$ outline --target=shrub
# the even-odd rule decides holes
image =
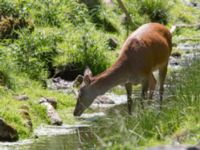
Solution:
[[[87,65],[88,66],[89,66],[94,74],[100,73],[101,72],[107,68],[110,62],[110,61],[106,55],[107,54],[105,50],[108,49],[107,43],[106,42],[105,35],[99,33],[94,31],[92,27],[87,27],[89,28],[84,30],[82,29],[78,29],[74,32],[70,32],[67,34],[65,43],[59,45],[59,47],[64,53],[58,57],[55,58],[55,62],[58,67],[61,64],[71,64],[73,69],[75,69],[80,70],[77,72],[83,72]],[[76,66],[74,68],[73,64],[74,65]]]
[[[33,24],[29,21],[25,20],[26,19],[20,18],[21,19],[10,17],[5,17],[7,18],[3,18],[0,22],[0,39],[11,38],[17,38],[18,36],[17,32],[14,31],[17,30],[21,29],[25,27],[29,27],[27,28],[31,31],[35,30],[34,29],[34,28]]]
[[[89,14],[91,18],[91,20],[95,25],[97,28],[102,29],[105,31],[110,32],[118,32],[118,29],[115,27],[114,22],[111,21],[114,14],[113,13],[111,17],[109,14],[111,14],[111,11],[107,11],[107,9],[106,9],[101,5],[99,5],[89,10]]]
[[[152,22],[158,22],[163,24],[167,24],[168,22],[168,16],[169,6],[167,2],[162,0],[138,0],[139,12],[142,14],[147,14]]]
[[[78,4],[77,2],[72,0],[71,2],[71,0],[67,2],[65,12],[65,20],[67,20],[67,22],[71,22],[71,23],[76,26],[80,25],[79,26],[85,23],[86,23],[87,19],[89,18],[89,14],[88,10],[86,6],[82,4]]]
[[[0,0],[0,21],[2,16],[5,17],[9,17],[11,16],[15,18],[23,18],[27,17],[29,13],[28,10],[30,10],[26,7],[28,6],[26,1],[24,0],[18,1],[18,2],[10,0]]]
[[[61,24],[61,20],[59,15],[61,10],[60,6],[61,4],[61,3],[49,0],[42,0],[38,2],[35,2],[34,5],[35,10],[36,8],[35,15],[35,22],[40,25],[43,25],[58,26],[58,28]]]
[[[52,61],[53,57],[57,54],[57,45],[58,37],[54,35],[45,35],[45,33],[35,33],[31,34],[24,30],[18,34],[20,34],[19,40],[17,40],[15,44],[12,45],[12,56],[19,70],[17,71],[21,71],[27,73],[31,79],[37,79],[42,80],[46,78],[48,74],[48,70],[50,70],[52,66]]]

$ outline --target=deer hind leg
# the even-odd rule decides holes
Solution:
[[[152,100],[154,92],[156,85],[156,80],[152,72],[149,77],[149,97],[147,97],[151,100]]]
[[[132,103],[133,105],[132,96],[132,84],[131,83],[127,83],[126,85],[125,83],[125,86],[127,94],[128,110],[129,114],[133,113],[132,112]]]
[[[164,89],[164,82],[166,77],[167,71],[167,65],[169,64],[164,65],[162,68],[159,69],[159,78],[160,86],[159,90],[160,102],[160,110],[162,108],[162,104]]]

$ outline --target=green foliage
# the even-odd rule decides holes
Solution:
[[[48,72],[49,67],[52,67],[52,60],[55,56],[57,53],[56,49],[57,45],[57,37],[54,35],[45,35],[45,33],[36,33],[30,34],[30,32],[25,31],[21,31],[19,39],[16,42],[16,43],[12,45],[12,48],[11,55],[13,55],[13,60],[20,71],[27,73],[30,77],[32,79],[37,79],[42,80],[46,79],[47,75],[47,70]]]
[[[15,18],[22,18],[27,17],[29,13],[28,9],[29,5],[26,4],[28,3],[24,0],[19,1],[5,0],[0,0],[0,17],[2,16],[6,17],[7,16],[11,16]]]
[[[176,2],[172,3],[171,6],[172,6],[169,12],[169,18],[171,23],[175,24],[184,23],[188,24],[195,23],[193,24],[198,23],[198,21],[200,17],[199,12],[197,11],[198,10],[192,7],[189,7],[183,3],[182,2],[181,0],[176,0]],[[183,13],[183,12],[187,12],[188,13]]]
[[[168,16],[169,6],[167,1],[159,0],[140,0],[137,2],[139,7],[139,12],[142,14],[147,14],[152,22],[158,22],[163,24],[167,24],[168,22]]]
[[[70,64],[75,65],[77,70],[81,70],[83,72],[87,66],[90,67],[94,74],[100,73],[108,67],[110,63],[109,64],[108,56],[106,52],[108,48],[106,44],[106,39],[101,37],[102,34],[97,34],[97,33],[91,25],[90,31],[87,27],[85,30],[81,29],[80,31],[80,29],[75,32],[69,32],[67,36],[71,39],[67,39],[65,43],[58,46],[64,53],[65,51],[64,55],[61,55],[55,58],[55,61],[59,64]]]
[[[75,26],[78,26],[83,25],[88,21],[89,17],[89,12],[86,6],[82,4],[78,4],[76,1],[70,0],[66,5],[65,10],[66,8],[65,13],[65,19],[66,21],[71,23]]]
[[[111,20],[108,16],[108,14],[111,12],[107,11],[106,10],[103,6],[100,5],[90,10],[89,13],[91,17],[92,22],[94,23],[96,27],[104,30],[108,32],[116,32],[119,30],[114,26],[114,22],[111,22]]]
[[[60,1],[44,0],[40,0],[39,2],[35,2],[34,4],[34,8],[38,11],[35,12],[35,16],[36,20],[35,20],[37,24],[42,25],[58,26],[58,28],[61,24],[61,19],[59,15],[61,12],[59,11],[61,11],[60,7],[62,3],[58,2]]]

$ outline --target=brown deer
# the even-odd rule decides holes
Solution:
[[[105,71],[93,77],[91,71],[87,68],[84,74],[83,81],[80,88],[78,95],[77,103],[74,112],[74,116],[79,116],[83,113],[85,109],[89,107],[97,96],[103,94],[110,89],[115,86],[120,84],[124,84],[127,92],[128,111],[131,115],[132,107],[132,97],[131,99],[132,91],[132,84],[142,84],[142,90],[141,94],[142,98],[148,98],[152,100],[154,88],[155,90],[156,81],[152,72],[159,69],[159,82],[160,84],[159,89],[160,103],[160,107],[162,106],[162,102],[164,89],[164,83],[166,76],[169,56],[170,56],[172,48],[172,35],[170,31],[164,26],[160,24],[156,23],[149,23],[144,25],[143,25],[130,35],[123,45],[119,56],[116,62],[109,68]],[[149,95],[146,93],[149,89]],[[172,32],[175,31],[173,27]]]

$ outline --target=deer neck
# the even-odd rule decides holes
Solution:
[[[107,70],[100,74],[94,77],[93,76],[93,81],[91,85],[91,89],[93,89],[93,94],[97,96],[100,95],[104,94],[107,91],[117,85],[122,84],[126,82],[128,77],[128,72],[126,70],[127,65],[125,65],[125,63],[116,62],[113,66],[107,69]]]

